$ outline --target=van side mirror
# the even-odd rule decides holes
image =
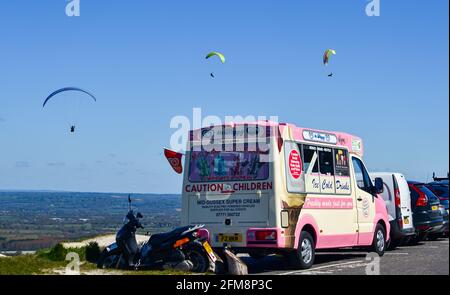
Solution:
[[[374,193],[376,194],[380,194],[383,193],[384,189],[384,183],[382,179],[382,178],[377,177],[376,179],[375,177],[375,186],[374,191],[375,189]]]

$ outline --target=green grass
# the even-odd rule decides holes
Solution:
[[[91,271],[98,270],[97,265],[94,263],[86,262],[86,261],[81,264],[83,265],[80,265],[80,272],[86,272]]]
[[[0,275],[28,275],[43,274],[48,273],[48,270],[65,266],[66,262],[57,261],[53,261],[43,258],[42,258],[37,255],[20,255],[22,256],[17,256],[2,258],[0,258]]]
[[[86,256],[95,255],[95,253],[92,249],[94,245],[90,245],[86,247],[78,248],[72,248],[66,249],[60,244],[50,249],[40,251],[34,255],[23,255],[10,257],[0,258],[0,275],[33,275],[56,274],[53,270],[58,270],[62,273],[69,262],[65,260],[67,253],[74,252],[79,255],[81,264],[80,269],[81,274],[85,274],[91,272],[105,274],[134,275],[187,275],[191,273],[168,270],[122,271],[124,270],[103,270],[99,271],[95,263],[86,261]],[[89,254],[91,250],[94,254]]]
[[[96,242],[91,242],[86,246],[78,248],[65,248],[62,244],[58,244],[54,247],[50,249],[37,252],[38,257],[44,258],[53,261],[65,261],[68,253],[77,253],[81,261],[87,261],[92,262],[96,262],[101,252],[101,250]]]
[[[4,258],[0,258],[0,275],[35,275],[56,274],[52,270],[58,269],[60,270],[65,268],[68,262],[66,261],[53,261],[38,255],[23,255],[21,256],[17,256]],[[190,273],[171,270],[156,270],[134,271],[112,270],[102,270],[102,273],[107,274],[133,275],[189,275]],[[94,272],[98,270],[96,264],[83,261],[80,270],[81,274],[85,274],[90,272]]]
[[[65,261],[66,255],[71,252],[74,252],[78,254],[80,258],[80,261],[84,261],[86,256],[86,249],[85,247],[79,248],[64,248],[61,244],[57,244],[56,246],[52,248],[47,250],[38,251],[37,256],[40,258],[46,259],[50,261]]]
[[[0,258],[0,275],[21,275],[44,274],[51,274],[53,269],[64,268],[70,262],[66,260],[66,255],[71,252],[75,252],[79,255],[81,264],[86,270],[94,268],[95,264],[86,262],[86,255],[87,247],[77,248],[64,248],[61,244],[57,244],[56,246],[50,249],[42,250],[33,255],[24,255]]]
[[[132,276],[139,275],[192,275],[192,273],[178,271],[170,270],[140,270],[138,271],[122,271],[120,272],[124,275],[134,275]]]

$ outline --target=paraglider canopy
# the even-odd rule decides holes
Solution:
[[[222,53],[216,52],[210,52],[206,57],[206,59],[208,59],[214,56],[218,56],[220,59],[223,65],[225,62],[225,57]]]
[[[71,92],[76,92],[86,94],[83,98],[74,96],[69,95],[70,99],[70,103],[73,106],[69,108],[69,112],[67,113],[65,118],[67,118],[71,122],[70,132],[73,133],[75,132],[75,126],[76,118],[75,113],[78,113],[78,109],[80,108],[81,101],[85,99],[85,97],[91,98],[95,102],[97,101],[95,96],[89,92],[80,88],[76,87],[64,87],[53,92],[45,99],[43,104],[43,108],[46,108],[47,103],[60,93]],[[68,96],[61,95],[63,98]]]
[[[332,49],[327,49],[324,54],[323,57],[323,63],[326,67],[328,65],[329,61],[331,55],[336,55],[336,51]]]
[[[94,95],[87,91],[77,87],[66,87],[57,90],[50,94],[45,100],[43,104],[43,107],[46,107],[45,106],[49,100],[58,94],[63,92],[70,91],[78,91],[86,94],[91,97],[95,102],[96,100],[96,99]]]

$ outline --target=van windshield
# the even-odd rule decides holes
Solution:
[[[265,153],[258,151],[244,151],[240,152],[236,151],[222,151],[218,152],[214,151],[191,151],[190,155],[189,176],[189,182],[196,182],[221,181],[243,181],[266,180],[269,176],[269,161],[262,161],[268,157],[262,157]]]

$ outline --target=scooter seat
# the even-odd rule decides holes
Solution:
[[[170,232],[164,233],[152,234],[149,240],[150,245],[155,246],[157,246],[171,239],[175,239],[176,237],[181,235],[182,233],[188,229],[190,228],[188,227],[180,227],[182,228],[178,228]]]
[[[162,233],[158,234],[154,234],[150,237],[149,242],[152,246],[160,245],[161,244],[165,242],[171,238],[171,233]]]

